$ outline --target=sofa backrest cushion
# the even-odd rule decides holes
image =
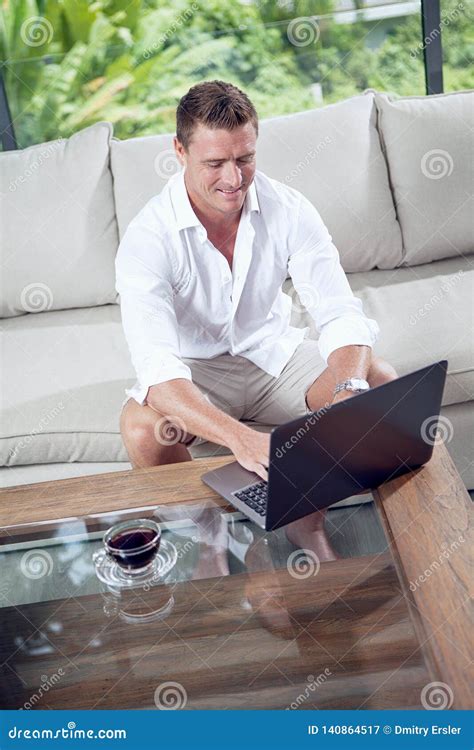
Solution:
[[[376,127],[376,111],[373,92],[369,92],[326,107],[261,121],[257,150],[257,165],[264,173],[302,192],[315,205],[329,229],[346,271],[362,271],[374,268],[393,268],[401,263],[402,251],[401,235],[390,190],[387,169]],[[132,219],[151,197],[161,191],[167,180],[179,167],[174,152],[172,135],[156,135],[121,141],[112,139],[111,158],[118,223],[121,238]]]
[[[376,94],[376,105],[379,112],[379,127],[383,147],[385,151],[403,239],[403,265],[415,265],[474,251],[473,158],[472,124],[474,111],[474,90],[440,95],[418,96],[395,99],[383,94]]]
[[[118,236],[113,195],[112,175],[109,168],[112,127],[110,123],[100,122],[75,134],[68,139],[61,139],[20,150],[0,153],[0,208],[1,230],[0,257],[1,276],[0,301],[0,317],[9,317],[48,310],[96,306],[116,301],[114,263],[118,242]]]

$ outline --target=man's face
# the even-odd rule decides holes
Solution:
[[[187,152],[175,136],[174,143],[176,152],[181,164],[186,168],[186,186],[191,199],[197,207],[201,211],[211,220],[231,218],[233,214],[240,213],[247,191],[254,178],[256,166],[256,130],[250,122],[231,131],[220,129],[211,129],[199,124],[193,132]]]

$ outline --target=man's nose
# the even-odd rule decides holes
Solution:
[[[241,185],[242,181],[242,174],[236,163],[229,160],[224,165],[224,170],[223,177],[226,182],[231,189],[236,189]]]

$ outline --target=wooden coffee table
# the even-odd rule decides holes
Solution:
[[[0,618],[1,708],[151,708],[167,706],[178,708],[298,708],[421,708],[442,696],[445,707],[471,708],[469,685],[472,680],[468,606],[471,575],[467,564],[471,530],[470,499],[444,446],[436,445],[432,460],[423,468],[383,485],[373,494],[388,538],[385,552],[322,564],[296,550],[282,560],[279,551],[283,531],[263,533],[203,484],[200,477],[206,471],[229,462],[229,456],[197,460],[188,463],[23,486],[0,491]],[[163,536],[177,548],[178,562],[162,581],[120,594],[97,580],[91,554],[101,545],[102,531],[121,519],[154,516],[163,526]]]

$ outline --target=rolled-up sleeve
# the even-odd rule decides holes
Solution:
[[[132,222],[121,241],[116,259],[116,288],[119,293],[123,328],[140,388],[143,403],[149,387],[177,378],[192,379],[190,368],[180,359],[179,332],[173,301],[173,270],[165,242],[150,228]]]
[[[353,294],[344,271],[340,263],[339,252],[333,243],[332,238],[319,213],[306,198],[302,196],[299,213],[290,238],[288,269],[296,290],[315,323],[319,336],[319,349],[322,357],[326,363],[331,353],[338,348],[349,345],[364,345],[372,347],[379,336],[379,327],[376,321],[365,316],[361,300]]]

